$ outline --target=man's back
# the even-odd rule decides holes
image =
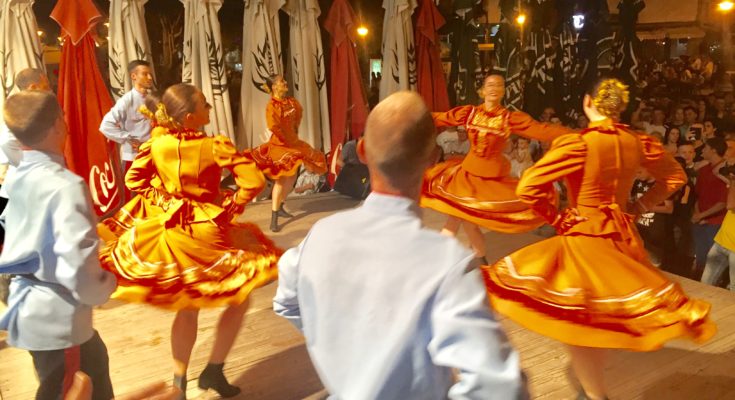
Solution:
[[[309,353],[325,385],[332,395],[341,399],[437,399],[449,397],[474,398],[515,398],[522,389],[517,356],[507,342],[499,324],[492,318],[479,272],[468,268],[473,256],[455,240],[423,228],[415,202],[401,197],[372,194],[362,207],[335,215],[317,223],[299,248],[288,251],[279,267],[281,272],[278,294],[274,300],[274,311],[303,326]],[[459,370],[459,383],[452,387],[451,367]]]

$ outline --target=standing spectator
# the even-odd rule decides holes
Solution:
[[[673,238],[670,233],[671,229],[670,218],[674,207],[672,199],[667,199],[662,203],[653,207],[646,212],[639,215],[636,221],[636,225],[643,241],[651,263],[655,266],[661,268],[666,252],[672,247]],[[638,173],[633,185],[631,195],[631,204],[637,201],[656,183],[656,178],[645,169],[641,168]]]
[[[713,121],[712,117],[708,117],[704,119],[703,124],[702,123],[703,128],[701,140],[704,142],[707,140],[716,136],[720,136],[719,132]]]
[[[697,121],[698,114],[695,108],[691,106],[687,106],[684,110],[685,120],[684,124],[680,128],[680,132],[683,139],[696,142],[696,141],[701,140],[702,126]]]
[[[702,277],[701,282],[711,285],[716,285],[724,271],[729,269],[730,278],[730,282],[728,287],[730,291],[735,291],[735,176],[734,171],[728,171],[728,177],[729,185],[727,199],[727,212],[720,228],[714,239],[714,243],[707,256],[706,265]]]
[[[675,127],[679,129],[680,131],[684,132],[686,131],[682,131],[682,126],[685,125],[684,113],[684,109],[681,107],[676,107],[671,118],[668,125],[670,127]]]
[[[666,133],[665,120],[666,122],[666,114],[663,108],[659,107],[655,107],[653,110],[651,123],[646,126],[645,129],[646,133],[651,134],[657,132],[663,135]]]
[[[706,99],[702,98],[697,101],[697,122],[702,124],[709,114]]]
[[[725,162],[724,158],[727,148],[725,140],[716,136],[705,143],[702,155],[708,164],[699,169],[695,188],[696,200],[692,217],[696,268],[694,278],[699,279],[704,268],[707,255],[714,242],[714,238],[723,222],[726,211],[727,191],[727,185],[725,179],[719,176],[718,172]]]
[[[716,97],[714,104],[714,111],[712,115],[712,119],[714,124],[720,132],[725,131],[732,129],[732,118],[728,115],[727,111],[726,102],[724,97]]]
[[[667,270],[682,276],[690,277],[694,258],[694,247],[692,231],[692,219],[695,201],[695,187],[697,176],[697,170],[694,162],[695,152],[694,145],[690,142],[682,142],[679,147],[677,160],[679,160],[687,176],[687,183],[674,195],[674,208],[672,216],[673,234],[672,258],[665,265]]]
[[[681,141],[680,129],[676,127],[670,127],[663,137],[663,143],[665,150],[671,154],[676,154],[678,150],[678,147]]]

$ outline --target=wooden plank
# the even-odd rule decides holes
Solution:
[[[700,298],[712,303],[712,318],[718,325],[719,333],[710,341],[701,345],[685,341],[673,341],[662,350],[648,353],[612,351],[606,372],[612,399],[735,399],[735,295],[727,291],[673,276],[692,297]],[[295,399],[324,400],[326,394],[311,364],[300,333],[286,321],[273,314],[271,301],[276,289],[276,282],[254,291],[243,327],[224,369],[228,378],[244,390],[241,398],[286,400]],[[173,313],[144,305],[111,302],[95,312],[95,325],[108,346],[112,378],[117,393],[123,393],[155,381],[170,381],[172,368],[169,344]],[[508,320],[502,320],[511,341],[521,354],[522,365],[529,377],[530,390],[534,399],[554,400],[575,398],[575,391],[569,384],[566,373],[568,358],[563,345],[524,329]],[[288,200],[288,208],[295,215],[278,234],[269,234],[278,245],[285,248],[298,244],[314,222],[338,210],[357,206],[357,201],[331,193]],[[30,357],[26,352],[2,346],[0,341],[0,400],[28,399],[33,397],[37,384]],[[196,378],[206,363],[221,310],[201,310],[199,321],[198,342],[193,351],[189,374],[188,399],[216,399],[213,393],[203,392],[196,387]],[[487,233],[488,259],[497,259],[518,248],[542,239],[536,234],[506,235]],[[244,218],[266,228],[270,219],[270,204],[258,203],[247,208]],[[440,214],[427,210],[424,214],[424,225],[433,229],[440,229],[446,219]],[[466,241],[464,234],[460,233],[459,239]]]

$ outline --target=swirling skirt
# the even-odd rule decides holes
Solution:
[[[515,192],[519,180],[507,176],[490,178],[476,176],[466,171],[462,166],[463,159],[456,159],[437,164],[426,171],[422,191],[421,206],[434,209],[445,214],[451,215],[495,231],[505,233],[518,233],[531,231],[547,222],[518,199]]]
[[[327,165],[325,155],[319,151],[314,149],[307,143],[299,140],[290,146],[284,146],[267,142],[253,149],[251,154],[258,167],[269,179],[276,180],[282,177],[292,176],[298,173],[298,169],[302,164],[308,169],[313,172],[321,175],[327,172]]]
[[[126,210],[99,224],[98,231],[104,231],[107,242],[100,252],[101,265],[118,277],[118,288],[112,297],[131,302],[142,302],[164,308],[178,310],[240,304],[245,301],[252,290],[277,279],[277,262],[282,252],[253,224],[216,223],[212,221],[189,223],[173,223],[153,205],[146,205],[146,200],[138,195],[140,204],[131,204],[129,208],[139,214],[146,212],[145,219],[137,219]]]
[[[669,339],[684,337],[700,342],[711,338],[717,329],[708,318],[710,305],[704,301],[688,298],[679,285],[671,281],[647,261],[645,252],[638,236],[633,231],[628,241],[616,236],[587,236],[578,234],[557,236],[526,247],[502,259],[494,265],[482,267],[490,299],[495,310],[531,330],[570,345],[605,348],[618,348],[645,351],[658,349]]]

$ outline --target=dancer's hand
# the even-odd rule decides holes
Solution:
[[[552,225],[556,230],[558,234],[563,234],[574,226],[579,223],[587,220],[588,218],[581,216],[580,215],[578,210],[574,208],[566,208],[559,213],[552,224]]]
[[[246,204],[240,204],[235,201],[237,193],[235,192],[233,193],[226,193],[224,199],[222,203],[222,207],[224,208],[226,213],[232,217],[236,217],[243,213]]]
[[[171,386],[166,386],[163,382],[159,382],[148,386],[127,395],[119,396],[112,400],[172,400],[177,399],[181,392],[178,388]],[[87,375],[82,372],[75,373],[73,382],[71,387],[64,398],[64,400],[91,400],[93,389],[91,380]]]

